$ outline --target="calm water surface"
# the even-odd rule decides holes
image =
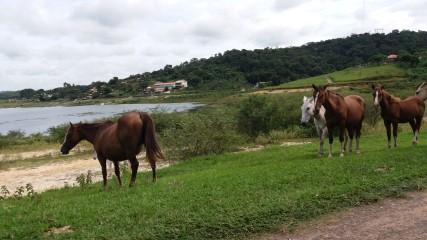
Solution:
[[[3,135],[7,134],[10,130],[19,130],[24,131],[27,136],[34,133],[45,133],[49,127],[56,126],[70,122],[74,123],[82,121],[85,122],[90,122],[99,119],[109,117],[125,112],[137,110],[138,111],[151,112],[154,110],[159,110],[168,112],[179,111],[185,111],[201,105],[196,103],[165,103],[161,104],[129,104],[107,105],[93,105],[83,106],[63,107],[65,106],[47,107],[19,108],[6,108],[0,109],[0,133]]]

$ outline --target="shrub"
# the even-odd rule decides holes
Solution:
[[[208,107],[198,111],[194,111],[170,115],[159,114],[154,116],[156,120],[156,129],[159,125],[158,131],[161,142],[165,145],[168,150],[168,157],[175,159],[184,159],[200,155],[215,154],[220,154],[230,150],[235,146],[244,141],[242,136],[236,131],[237,125],[235,114],[231,108],[213,107]],[[169,121],[167,125],[165,119]]]
[[[300,109],[302,96],[291,94],[274,94],[272,95],[252,95],[242,101],[238,111],[238,127],[239,131],[249,136],[253,141],[259,134],[267,134],[274,130],[285,130],[299,124],[301,111]]]

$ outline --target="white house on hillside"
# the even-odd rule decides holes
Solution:
[[[188,87],[188,84],[186,80],[177,80],[179,81],[171,82],[158,82],[153,85],[154,92],[156,93],[160,93],[174,89],[179,89]]]

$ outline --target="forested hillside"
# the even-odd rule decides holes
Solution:
[[[142,94],[142,89],[158,81],[174,81],[180,79],[186,79],[191,89],[200,90],[236,89],[253,85],[259,82],[267,82],[272,86],[299,79],[332,72],[357,65],[384,61],[389,54],[397,54],[400,60],[410,68],[420,63],[421,56],[427,56],[427,31],[401,31],[395,30],[388,34],[354,34],[345,38],[334,39],[318,42],[311,42],[299,47],[273,48],[250,50],[229,50],[206,59],[193,59],[184,62],[177,66],[167,65],[162,69],[153,72],[137,73],[124,79],[115,78],[104,82],[94,82],[88,86],[75,86],[64,82],[64,87],[51,90],[23,90],[19,92],[20,97],[31,98],[35,97],[43,99],[41,96],[52,98],[64,98],[73,99],[85,96],[88,90],[94,87],[98,89],[97,94],[93,97],[108,97],[127,96],[137,94]]]

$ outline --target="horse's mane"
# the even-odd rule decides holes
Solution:
[[[385,93],[387,96],[387,100],[390,102],[400,102],[401,100],[401,99],[392,95],[386,91],[384,90],[382,90],[384,94]]]
[[[345,98],[341,95],[333,91],[329,90],[327,90],[329,94],[330,93],[331,93],[337,96],[342,98],[343,99]]]

